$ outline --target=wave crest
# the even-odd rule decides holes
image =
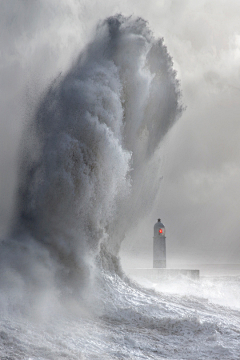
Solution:
[[[172,66],[172,60],[162,39],[155,39],[146,22],[142,19],[118,15],[107,19],[98,25],[95,38],[80,55],[76,62],[65,76],[59,76],[49,88],[39,106],[26,137],[30,139],[24,149],[21,167],[16,217],[13,232],[15,238],[26,238],[26,234],[48,248],[54,257],[67,267],[72,269],[88,267],[94,257],[101,254],[100,248],[102,243],[109,253],[116,255],[126,232],[147,210],[157,189],[151,180],[147,182],[143,175],[148,171],[151,158],[164,136],[181,114],[179,84]],[[137,206],[140,197],[142,206]]]

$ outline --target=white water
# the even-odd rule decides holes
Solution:
[[[163,286],[163,292],[160,284],[156,293],[149,290],[128,285],[117,276],[105,275],[99,295],[98,310],[102,313],[98,317],[94,316],[89,307],[85,312],[76,311],[74,315],[63,315],[49,318],[45,323],[7,313],[1,313],[1,358],[26,359],[227,359],[239,359],[239,332],[240,328],[239,309],[239,296],[237,307],[231,307],[227,293],[229,288],[233,287],[239,295],[239,278],[220,279],[217,285],[214,278],[203,280],[199,283],[188,282],[182,278],[180,295],[174,292],[174,283]],[[217,305],[212,296],[213,290],[221,295],[221,301],[227,300],[224,305]],[[179,281],[175,289],[179,291]]]
[[[141,19],[127,18],[120,15],[107,19],[98,26],[96,36],[79,56],[75,63],[65,76],[59,76],[52,84],[40,102],[33,118],[25,132],[22,146],[16,210],[9,239],[3,245],[2,271],[7,277],[8,265],[22,275],[23,286],[30,287],[30,293],[38,282],[62,292],[66,288],[77,293],[90,284],[99,268],[111,269],[112,262],[116,263],[114,271],[118,268],[116,257],[126,232],[140,220],[151,206],[159,185],[160,178],[148,176],[158,165],[154,159],[155,153],[160,144],[161,140],[181,114],[179,85],[172,67],[172,61],[162,40],[154,38],[145,21]],[[30,267],[31,279],[24,280]],[[43,283],[42,272],[45,278]]]
[[[129,280],[123,273],[119,264],[118,252],[124,236],[150,208],[160,182],[157,169],[156,153],[163,138],[181,114],[179,87],[171,61],[163,41],[155,38],[143,20],[118,16],[106,20],[97,28],[97,34],[78,58],[66,76],[61,75],[54,81],[42,98],[24,137],[22,149],[17,204],[14,219],[9,237],[4,240],[1,246],[0,309],[1,313],[0,346],[1,359],[226,359],[239,359],[239,301],[229,301],[229,293],[239,293],[239,277],[221,278],[217,284],[214,278],[193,282],[182,279],[176,283],[148,284],[137,285]],[[219,296],[212,295],[219,292]]]

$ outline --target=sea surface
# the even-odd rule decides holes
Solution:
[[[104,273],[101,291],[98,295],[98,302],[86,307],[78,307],[75,303],[75,312],[44,316],[44,321],[39,315],[28,317],[20,312],[17,308],[6,311],[1,311],[0,336],[0,359],[34,359],[38,360],[63,359],[183,359],[198,360],[202,359],[225,360],[239,359],[240,345],[240,276],[202,276],[199,281],[185,278],[171,279],[152,283],[140,278],[140,283],[123,280],[120,276]]]

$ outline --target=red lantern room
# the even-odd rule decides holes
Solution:
[[[161,223],[161,219],[158,219],[158,222],[155,224],[154,229],[154,237],[161,236],[165,236],[166,231],[165,230],[165,226]]]

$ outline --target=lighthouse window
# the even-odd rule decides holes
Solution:
[[[163,232],[163,230],[161,229],[159,229],[159,234],[162,234]]]

